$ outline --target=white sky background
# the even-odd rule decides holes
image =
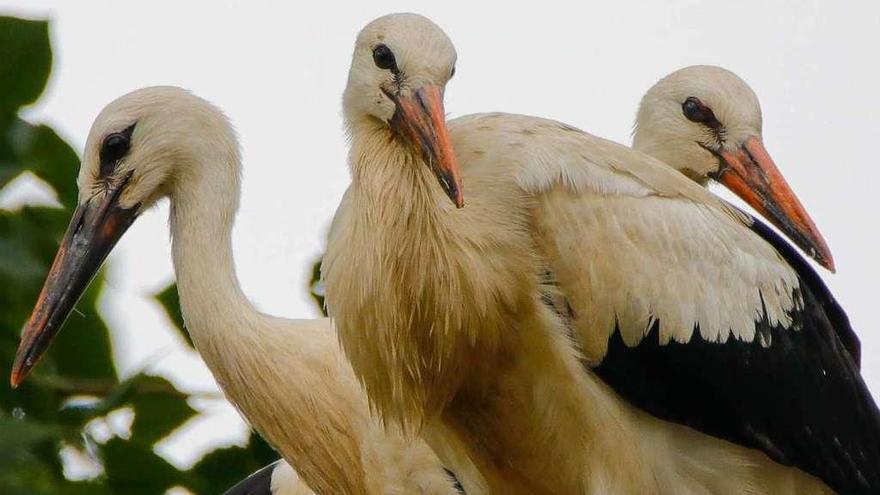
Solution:
[[[309,266],[321,252],[328,223],[349,180],[340,112],[341,98],[356,32],[371,19],[389,12],[416,11],[433,19],[450,35],[459,53],[457,72],[445,95],[449,116],[496,110],[537,115],[561,120],[607,138],[628,144],[637,103],[644,91],[665,74],[683,66],[700,63],[719,64],[743,76],[758,94],[763,107],[765,144],[827,239],[837,262],[838,274],[825,276],[863,340],[864,376],[875,391],[880,387],[880,337],[875,315],[880,277],[877,188],[880,183],[878,152],[880,12],[879,2],[699,2],[528,2],[529,9],[503,2],[246,2],[0,1],[0,12],[39,18],[50,16],[55,53],[54,69],[47,93],[26,117],[51,123],[80,152],[93,119],[106,103],[128,91],[148,85],[169,84],[186,87],[222,107],[236,124],[245,154],[242,206],[233,236],[236,259],[243,289],[261,310],[293,318],[317,315],[305,289]],[[130,375],[146,365],[192,391],[211,391],[216,386],[196,354],[186,350],[148,295],[164,287],[172,279],[166,203],[139,219],[111,256],[105,315],[114,331],[115,353],[123,374]],[[230,406],[210,401],[199,405],[209,414],[191,423],[162,446],[162,452],[179,465],[191,464],[206,446],[243,440],[246,429]]]

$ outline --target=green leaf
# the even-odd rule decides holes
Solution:
[[[252,431],[247,448],[257,460],[257,464],[263,466],[275,461],[279,458],[278,453],[258,434]]]
[[[4,495],[56,495],[55,487],[57,480],[54,472],[47,466],[34,461],[29,461],[22,463],[12,463],[0,467],[0,489]]]
[[[153,296],[160,304],[171,321],[174,326],[178,331],[188,345],[192,348],[194,347],[191,337],[186,330],[178,295],[176,284],[172,283],[159,293]]]
[[[7,113],[15,112],[19,107],[34,102],[44,90],[50,73],[52,58],[47,22],[27,20],[10,17],[0,17],[0,79],[2,86],[0,93],[0,112]]]
[[[190,470],[193,478],[189,487],[197,493],[222,493],[253,472],[277,460],[279,455],[254,432],[250,438],[247,446],[243,447],[234,446],[217,449],[207,454]]]
[[[192,482],[190,488],[199,493],[222,493],[243,479],[242,472],[251,473],[263,467],[246,448],[238,447],[228,447],[215,450],[205,455],[191,471],[197,477],[198,481]]]
[[[56,132],[46,125],[34,125],[17,117],[7,119],[6,125],[0,125],[0,189],[25,170],[31,171],[48,183],[57,194],[59,202],[70,209],[76,205],[78,192],[76,180],[79,168],[80,161],[75,151],[58,136]]]
[[[132,441],[144,444],[152,444],[167,436],[198,413],[187,402],[187,396],[178,390],[169,382],[163,378],[155,376],[141,375],[137,380],[136,394],[132,397],[131,404],[135,411],[135,418],[132,427]]]
[[[73,208],[77,205],[78,190],[76,180],[80,165],[80,161],[75,151],[57,135],[56,131],[45,125],[33,125],[21,119],[16,119],[10,128],[9,137],[11,149],[15,152],[21,166],[33,172],[48,183],[57,193],[59,201],[67,208]]]
[[[33,445],[47,441],[53,441],[59,438],[60,427],[49,424],[43,424],[23,419],[15,419],[9,416],[0,416],[0,452],[0,462],[6,462],[22,454],[25,450]]]
[[[48,493],[56,478],[53,472],[54,465],[50,463],[42,463],[41,455],[47,448],[55,451],[60,443],[58,428],[50,424],[43,424],[7,416],[0,416],[0,487],[4,494],[21,494]]]
[[[25,166],[20,158],[17,145],[27,138],[31,126],[14,114],[10,115],[0,113],[0,129],[2,129],[2,133],[0,133],[0,188],[4,187],[9,182],[25,170]]]
[[[154,495],[164,493],[167,489],[183,484],[186,479],[184,474],[152,451],[150,447],[118,439],[112,439],[103,448],[105,470],[108,484],[114,493],[130,495]]]
[[[80,425],[94,418],[106,415],[112,411],[128,406],[134,410],[134,419],[131,429],[131,441],[147,446],[152,445],[167,436],[198,413],[186,402],[189,397],[164,378],[145,374],[138,374],[108,391],[102,399],[91,402],[86,401],[63,410],[65,424]]]
[[[44,208],[26,208],[14,213],[0,210],[0,299],[4,308],[0,313],[0,376],[5,380],[8,376],[18,344],[20,331],[27,319],[39,292],[46,272],[57,248],[57,240],[66,222],[67,213],[61,210]],[[21,409],[31,420],[54,421],[64,396],[52,389],[27,382],[16,392],[5,386],[0,386],[0,409],[9,412],[16,408]],[[54,372],[56,368],[54,355],[50,352],[37,369],[38,373]]]
[[[3,301],[3,310],[0,314],[0,326],[11,327],[17,332],[28,315],[41,287],[45,276],[54,257],[60,239],[66,226],[69,214],[59,209],[41,208],[25,208],[16,212],[0,210],[0,280],[7,280],[8,284],[0,284],[0,301]]]
[[[57,364],[56,373],[75,379],[103,380],[118,381],[117,374],[112,358],[112,346],[109,335],[109,331],[99,313],[98,298],[104,283],[103,273],[100,273],[91,283],[61,330],[56,337],[49,352]]]
[[[53,491],[53,495],[112,495],[115,493],[104,482],[96,480],[90,481],[66,481],[66,480],[56,485]]]

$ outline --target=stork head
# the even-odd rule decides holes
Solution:
[[[806,253],[827,269],[834,272],[834,262],[826,242],[763,146],[761,109],[756,95],[743,80],[731,72],[716,66],[693,66],[676,71],[659,81],[643,97],[638,111],[633,142],[634,148],[658,158],[703,185],[711,179],[723,184],[776,226]]]
[[[434,173],[444,191],[458,207],[463,206],[460,176],[457,162],[446,127],[443,97],[445,85],[454,74],[456,53],[451,41],[441,29],[427,18],[414,14],[393,14],[378,18],[367,25],[358,36],[344,96],[344,111],[349,127],[364,120],[379,122],[391,130],[395,138],[406,144]]]
[[[30,319],[24,330],[10,379],[13,386],[17,386],[37,363],[112,248],[141,212],[163,197],[187,191],[188,178],[198,163],[215,162],[231,163],[217,154],[232,153],[237,159],[237,144],[231,128],[220,111],[208,103],[182,89],[171,87],[152,87],[130,93],[110,103],[95,120],[86,143],[78,179],[79,193],[78,204],[51,267]]]

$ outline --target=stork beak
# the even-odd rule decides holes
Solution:
[[[749,137],[740,147],[733,151],[722,150],[718,152],[722,162],[722,167],[715,178],[740,197],[783,232],[799,247],[821,265],[833,273],[835,268],[831,253],[824,239],[800,202],[785,180],[760,140],[755,137]]]
[[[14,389],[23,381],[42,356],[103,262],[118,240],[136,218],[138,207],[123,208],[118,205],[119,197],[128,180],[117,186],[113,186],[102,196],[95,196],[77,207],[52,264],[31,316],[24,330],[12,369],[10,383]]]
[[[419,151],[434,173],[444,191],[459,209],[464,206],[459,168],[446,125],[441,86],[427,85],[404,96],[389,95],[398,108],[391,122],[393,128],[408,140]]]

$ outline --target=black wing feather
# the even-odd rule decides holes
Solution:
[[[861,366],[861,346],[860,341],[850,324],[848,317],[831,293],[818,274],[804,257],[791,245],[766,224],[755,219],[751,229],[775,249],[797,273],[802,283],[806,285],[821,305],[827,317],[839,339],[852,357],[857,367]]]
[[[272,475],[275,469],[282,461],[277,461],[260,469],[225,492],[225,495],[273,495],[271,488]]]
[[[610,340],[607,356],[594,371],[628,401],[654,415],[751,448],[759,449],[778,462],[796,467],[816,476],[841,493],[880,493],[880,413],[859,373],[858,364],[859,344],[845,314],[817,275],[799,255],[767,227],[756,220],[754,230],[776,248],[798,273],[804,305],[791,313],[794,323],[792,328],[773,327],[766,319],[756,322],[756,332],[766,338],[747,342],[731,338],[722,344],[702,340],[697,327],[690,342],[660,344],[659,331],[662,321],[655,322],[649,334],[635,347],[628,347],[617,330]]]
[[[260,469],[225,492],[224,495],[273,495],[271,488],[271,481],[275,468],[283,461],[279,460]],[[455,488],[458,493],[465,494],[465,492],[459,481],[453,472],[444,468]]]

